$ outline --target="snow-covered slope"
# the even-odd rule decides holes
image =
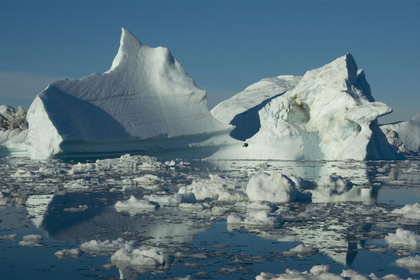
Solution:
[[[221,123],[212,117],[207,108],[206,92],[197,87],[181,65],[171,54],[168,49],[162,47],[152,48],[144,45],[127,30],[122,28],[120,47],[110,70],[102,74],[95,73],[80,80],[59,80],[52,83],[36,97],[28,112],[29,131],[27,141],[29,154],[33,158],[45,158],[60,153],[87,153],[169,149],[203,145],[218,146],[233,127]]]
[[[259,116],[261,128],[244,146],[235,145],[213,156],[228,158],[267,158],[299,160],[327,159],[331,160],[352,159],[360,160],[369,159],[394,159],[400,157],[390,146],[378,125],[376,118],[389,113],[393,110],[385,104],[374,100],[363,71],[358,69],[351,54],[347,54],[318,69],[308,71],[295,87],[285,92],[282,88],[277,94],[272,93],[273,98],[259,111]],[[221,120],[227,121],[236,118],[230,116],[223,119],[218,116],[227,116],[230,110],[240,113],[234,102],[227,102],[230,106],[212,112]],[[268,89],[263,87],[262,92],[267,93]],[[253,86],[253,90],[258,94],[258,89]],[[247,108],[252,108],[255,104],[250,104]]]

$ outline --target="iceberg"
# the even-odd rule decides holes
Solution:
[[[417,113],[412,119],[406,122],[398,128],[397,132],[398,132],[399,137],[407,150],[414,152],[420,152],[420,113]]]
[[[321,159],[336,160],[353,159],[357,160],[378,159],[397,159],[402,157],[393,150],[379,126],[377,121],[378,117],[391,113],[392,109],[382,102],[375,102],[363,70],[359,70],[353,56],[349,53],[322,67],[309,71],[302,77],[281,76],[271,80],[263,80],[248,88],[212,110],[214,116],[227,124],[241,118],[245,122],[240,124],[235,123],[236,127],[246,127],[247,115],[253,115],[253,122],[258,122],[259,129],[253,129],[254,134],[241,132],[237,140],[244,140],[244,134],[248,137],[243,145],[232,145],[224,150],[216,152],[212,157],[217,158],[236,158],[239,154],[242,159],[262,159],[266,158],[288,160],[314,160]],[[251,92],[268,98],[266,103],[262,102],[249,102],[238,106],[236,100],[241,99],[246,103]],[[258,109],[258,116],[254,113]],[[237,113],[234,117],[231,112]]]
[[[193,79],[187,74],[182,66],[172,55],[168,49],[163,47],[151,48],[143,44],[127,30],[123,28],[119,50],[112,63],[111,69],[102,74],[95,73],[78,80],[63,79],[53,82],[35,98],[28,111],[27,117],[29,128],[26,141],[30,158],[42,159],[58,155],[136,151],[154,151],[205,146],[217,146],[229,140],[228,134],[233,128],[214,119],[207,108],[206,92],[195,85]]]
[[[132,153],[146,154],[165,157],[232,159],[329,160],[342,160],[399,159],[403,158],[387,140],[393,135],[385,135],[379,127],[377,118],[393,111],[385,104],[374,100],[363,70],[359,70],[351,54],[347,54],[320,68],[308,71],[303,77],[286,75],[263,79],[218,105],[210,112],[207,107],[206,92],[195,85],[193,80],[166,47],[152,48],[144,45],[126,29],[122,28],[120,46],[109,70],[102,74],[95,73],[78,80],[61,79],[49,84],[35,99],[26,114],[20,110],[16,113],[6,106],[0,107],[0,148],[0,152],[10,154],[24,151],[33,159],[44,159],[53,157],[104,156]],[[414,119],[401,127],[400,138],[412,149],[419,149],[420,137],[412,137],[411,130],[420,131],[419,121]],[[22,121],[17,122],[19,126],[11,125],[19,117]],[[11,116],[8,120],[4,116],[5,112]]]

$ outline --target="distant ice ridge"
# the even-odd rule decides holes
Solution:
[[[78,80],[59,80],[52,83],[36,97],[28,111],[29,130],[27,139],[28,151],[31,158],[47,158],[57,154],[114,152],[148,150],[156,151],[164,149],[187,148],[202,146],[214,147],[231,140],[227,135],[234,127],[222,123],[213,118],[207,107],[206,92],[195,85],[192,78],[188,76],[181,64],[174,58],[168,49],[161,47],[151,48],[143,44],[126,29],[122,29],[120,47],[109,71],[102,74],[95,73]]]
[[[400,157],[391,147],[378,125],[377,118],[392,112],[392,109],[383,103],[375,101],[371,94],[370,87],[366,80],[364,72],[358,69],[353,57],[349,53],[320,68],[309,71],[302,77],[279,76],[270,80],[266,79],[254,84],[230,99],[215,107],[211,112],[216,118],[228,124],[233,124],[237,127],[230,136],[243,140],[247,137],[245,146],[234,145],[216,153],[213,158],[249,158],[258,159],[269,158],[293,160],[303,160],[326,159],[333,160],[354,159],[358,160],[373,159],[395,159]],[[238,127],[246,127],[246,123],[253,123],[253,134],[236,131]],[[257,94],[267,98],[265,102],[259,99],[256,103],[250,98],[251,94]],[[239,104],[236,100],[243,100]]]

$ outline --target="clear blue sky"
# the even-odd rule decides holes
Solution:
[[[95,72],[103,73],[110,68],[113,59],[118,50],[121,27],[128,28],[142,43],[152,47],[161,46],[169,48],[174,56],[183,66],[199,87],[208,91],[208,99],[210,108],[260,79],[282,75],[304,75],[307,70],[320,67],[349,52],[353,54],[359,67],[364,69],[375,99],[386,103],[395,109],[393,113],[380,119],[380,123],[411,119],[420,109],[420,91],[418,86],[420,78],[420,1],[208,1],[0,1],[0,104],[22,105],[27,109],[35,96],[51,82],[59,78],[80,78]]]

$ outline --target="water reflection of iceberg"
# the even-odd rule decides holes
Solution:
[[[117,239],[127,232],[133,234],[129,238],[140,240],[150,240],[150,242],[179,242],[183,243],[192,241],[194,235],[204,230],[201,228],[193,228],[189,226],[191,224],[190,213],[183,211],[173,207],[163,207],[152,213],[147,213],[130,217],[126,212],[118,213],[113,206],[107,204],[108,197],[100,197],[98,194],[86,193],[84,194],[68,194],[61,196],[52,196],[49,198],[31,198],[28,210],[36,214],[33,220],[36,226],[46,232],[49,237],[64,242],[85,242],[94,239],[106,240],[107,239]],[[89,206],[84,212],[70,212],[63,210],[69,207],[69,204],[73,207],[80,205],[87,205]],[[33,201],[39,202],[37,207]],[[48,199],[51,199],[47,205]]]

